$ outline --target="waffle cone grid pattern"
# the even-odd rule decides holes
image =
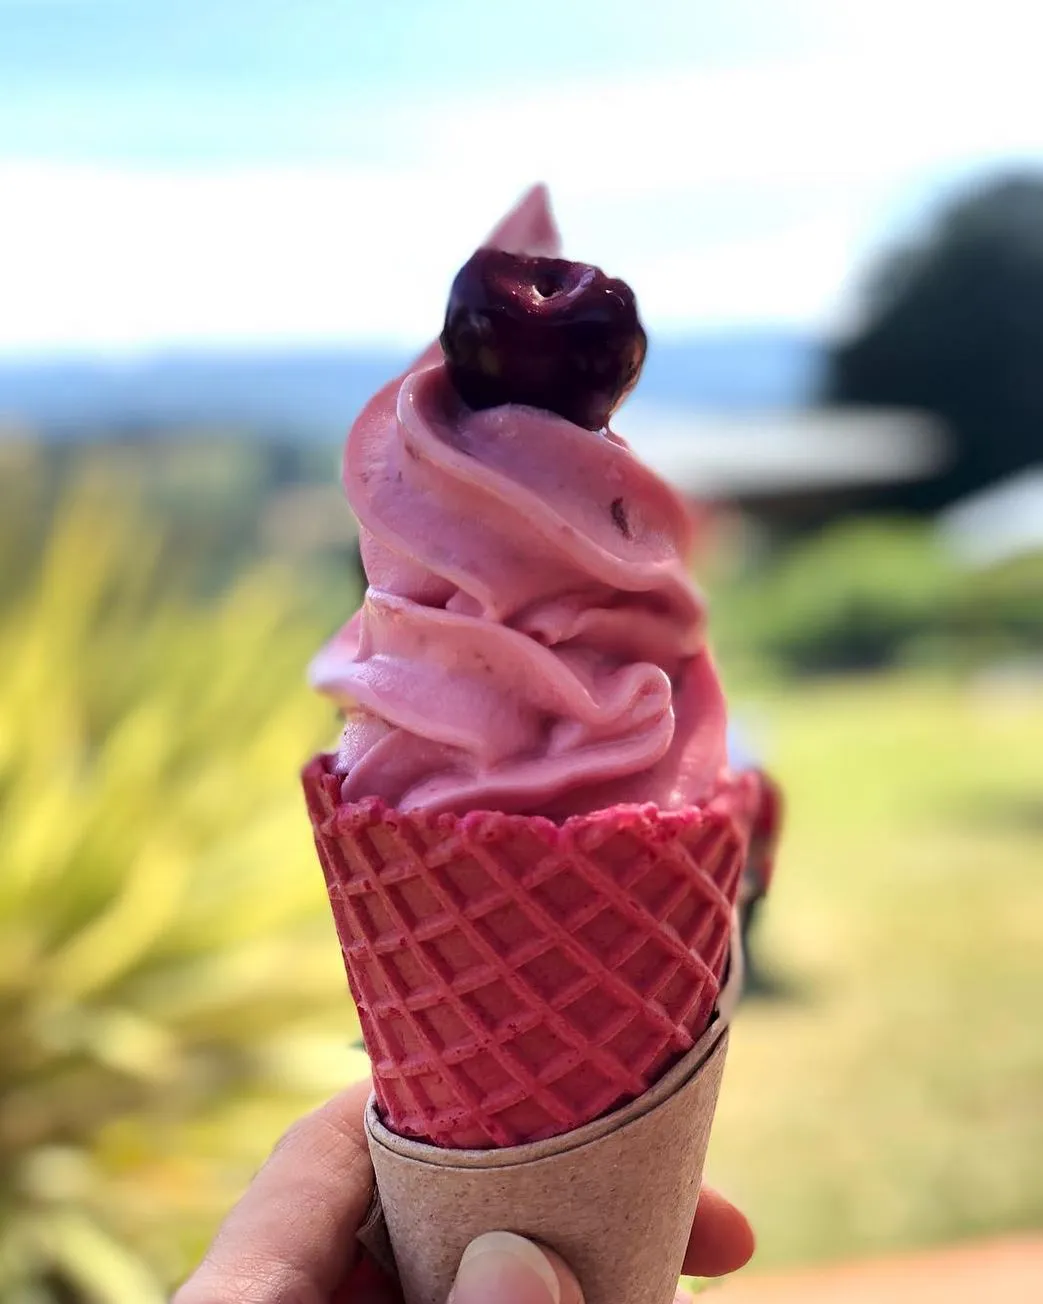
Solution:
[[[640,1095],[697,1041],[712,1016],[726,959],[745,842],[724,802],[677,812],[625,805],[556,824],[542,818],[475,812],[462,816],[397,812],[374,800],[340,805],[338,779],[320,756],[304,772],[305,789],[352,993],[356,1001],[382,1116],[393,1131],[446,1147],[488,1148],[520,1144],[569,1131]]]

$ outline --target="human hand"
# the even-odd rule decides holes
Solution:
[[[201,1265],[176,1294],[172,1304],[398,1304],[397,1288],[360,1248],[355,1236],[369,1209],[374,1179],[362,1120],[371,1084],[362,1081],[292,1126],[220,1229]],[[578,1282],[560,1256],[512,1233],[494,1232],[478,1238],[464,1252],[452,1297],[456,1304],[584,1304]],[[744,1215],[715,1191],[703,1188],[682,1268],[687,1275],[717,1276],[736,1270],[751,1258],[755,1238]]]

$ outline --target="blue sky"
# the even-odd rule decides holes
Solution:
[[[2,351],[123,350],[178,344],[333,341],[364,345],[414,343],[436,332],[451,272],[512,199],[534,179],[549,181],[570,255],[600,262],[633,283],[649,324],[664,333],[758,321],[832,329],[850,308],[852,275],[887,236],[960,178],[1002,161],[1043,159],[1043,127],[1030,0],[994,0],[958,8],[940,0],[559,0],[370,0],[0,0],[0,263]]]

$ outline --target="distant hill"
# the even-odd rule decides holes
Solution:
[[[824,357],[823,343],[813,336],[779,330],[747,330],[664,340],[652,339],[640,386],[641,398],[649,404],[710,411],[744,411],[799,407],[811,401],[819,384]]]
[[[278,351],[172,353],[119,362],[85,359],[30,362],[0,361],[0,423],[13,422],[52,437],[89,437],[94,434],[161,432],[175,428],[217,426],[251,429],[262,436],[337,439],[369,396],[409,361],[409,355],[368,355],[341,350],[299,349]],[[815,339],[782,331],[753,330],[653,342],[641,384],[642,399],[658,405],[688,409],[736,411],[799,406],[811,396],[817,381],[822,348]]]

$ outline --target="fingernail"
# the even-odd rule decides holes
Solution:
[[[463,1253],[455,1282],[450,1295],[450,1304],[560,1304],[561,1294],[560,1284],[553,1266],[537,1245],[523,1237],[510,1232],[493,1232],[482,1235],[470,1243]]]

